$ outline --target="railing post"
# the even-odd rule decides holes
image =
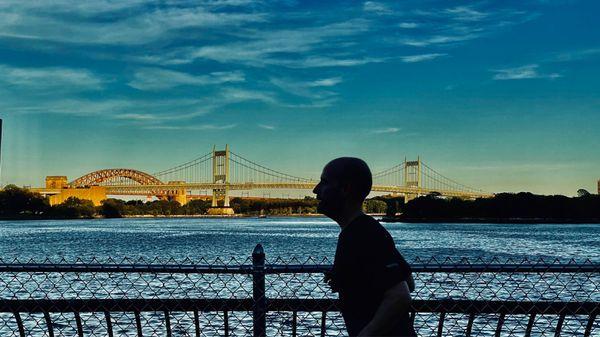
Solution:
[[[257,244],[252,253],[253,271],[253,325],[254,337],[266,337],[266,312],[267,310],[265,288],[265,255],[264,250],[261,244]]]

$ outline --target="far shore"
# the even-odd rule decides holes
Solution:
[[[600,218],[496,218],[405,218],[401,216],[389,217],[381,213],[367,213],[371,216],[381,218],[380,221],[384,223],[402,223],[411,224],[422,223],[426,224],[441,223],[462,223],[485,224],[600,224]],[[219,215],[196,214],[190,215],[125,215],[120,218],[109,218],[114,220],[123,219],[163,219],[178,218],[176,219],[195,218],[220,219],[251,218],[326,218],[321,214],[312,213],[310,214],[302,214],[270,215],[262,216],[247,214]],[[64,219],[54,218],[33,217],[23,218],[0,218],[0,221],[16,221],[39,220],[75,220],[110,219],[100,216],[96,216],[91,218]]]
[[[222,215],[195,214],[192,215],[147,215],[125,215],[121,218],[259,218],[259,215],[244,214]],[[262,218],[285,217],[325,217],[321,214],[289,214],[287,215],[272,215],[262,216]]]
[[[480,223],[503,224],[600,224],[600,218],[519,218],[418,218],[388,217],[383,217],[381,221],[384,222],[411,223]]]

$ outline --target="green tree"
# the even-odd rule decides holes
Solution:
[[[591,195],[591,193],[585,189],[578,189],[577,192],[577,196],[580,197],[586,197]]]
[[[5,217],[21,217],[42,216],[47,213],[50,207],[47,199],[41,196],[40,194],[31,192],[25,189],[12,185],[7,185],[4,189],[0,191],[0,216]]]
[[[387,205],[388,206],[386,202],[379,200],[369,199],[364,201],[363,208],[366,213],[385,213],[387,209]]]
[[[70,197],[62,203],[57,205],[52,206],[51,212],[53,217],[60,218],[92,218],[96,214],[96,210],[91,200],[85,200],[74,197]]]
[[[208,209],[211,205],[211,201],[198,199],[194,199],[196,200],[192,200],[186,204],[181,207],[183,214],[191,215],[206,214]]]
[[[109,199],[103,200],[102,204],[99,208],[99,213],[106,218],[122,218],[125,213],[125,202],[122,200],[110,198]]]

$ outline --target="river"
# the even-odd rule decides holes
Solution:
[[[293,257],[304,259],[309,257],[333,259],[339,229],[338,225],[326,218],[298,217],[275,217],[267,218],[151,218],[69,220],[0,221],[0,258],[6,262],[15,259],[22,261],[48,259],[52,260],[97,259],[147,258],[200,259],[246,259],[257,243],[263,244],[268,259],[279,257],[286,259]],[[450,258],[515,259],[568,259],[600,261],[600,226],[595,224],[513,224],[383,223],[395,240],[397,247],[408,260],[435,258],[440,259]]]
[[[249,263],[248,259],[256,243],[263,244],[269,262],[284,262],[331,263],[339,230],[338,225],[326,218],[158,218],[31,221],[0,221],[0,259],[6,263],[19,262],[56,262],[225,263],[230,264]],[[383,223],[394,238],[398,248],[409,262],[445,261],[462,262],[506,262],[571,260],[600,262],[600,226],[592,224],[421,224]],[[73,298],[212,298],[250,298],[252,293],[252,278],[248,275],[171,275],[84,273],[5,273],[0,276],[0,297],[10,299]],[[412,296],[423,299],[452,297],[456,298],[587,301],[598,301],[598,275],[498,274],[469,275],[436,273],[424,273],[416,276],[417,290]],[[335,297],[322,282],[319,274],[282,274],[267,277],[267,296],[312,298]],[[200,315],[203,336],[223,336],[224,314],[207,312]],[[85,335],[105,336],[107,329],[101,313],[81,313]],[[164,335],[164,314],[151,312],[141,314],[144,335]],[[248,312],[232,312],[229,321],[232,335],[251,335],[252,318]],[[319,335],[321,313],[301,313],[298,318],[298,334],[303,335]],[[193,336],[193,323],[191,313],[172,312],[173,336]],[[289,335],[290,313],[269,313],[268,335]],[[131,313],[116,313],[111,316],[117,335],[135,336],[136,332]],[[46,325],[42,314],[23,314],[26,335],[45,336]],[[76,333],[72,314],[51,314],[55,333],[72,336]],[[436,335],[437,315],[419,314],[414,322],[421,335]],[[474,335],[493,336],[497,315],[483,315],[474,325]],[[466,315],[447,318],[444,336],[463,336]],[[327,336],[341,336],[345,334],[344,325],[338,313],[331,313],[327,320]],[[14,317],[9,313],[0,314],[0,334],[4,336],[17,335]],[[532,335],[544,335],[551,332],[557,318],[540,316]],[[568,318],[565,322],[566,335],[577,335],[583,328],[587,317]],[[506,329],[522,336],[527,316],[507,319]]]

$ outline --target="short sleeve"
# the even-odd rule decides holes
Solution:
[[[372,286],[381,291],[385,291],[402,281],[408,281],[411,275],[411,269],[409,265],[400,253],[395,247],[393,240],[390,235],[386,232],[382,237],[379,243],[370,247],[372,249],[371,254],[365,254],[369,261],[364,261]]]

